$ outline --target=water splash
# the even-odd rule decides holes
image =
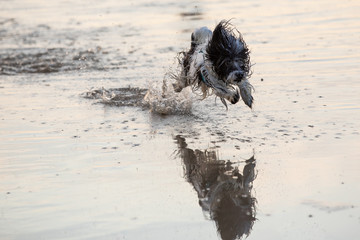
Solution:
[[[163,84],[155,83],[150,84],[148,89],[132,87],[107,89],[103,88],[99,89],[92,89],[82,94],[83,98],[94,99],[99,99],[101,103],[108,105],[123,107],[126,106],[147,108],[156,113],[165,115],[176,114],[188,114],[191,112],[192,104],[191,89],[185,89],[180,93],[176,93],[173,89],[172,84],[168,84],[168,82],[165,78],[162,83]]]
[[[130,106],[143,106],[143,99],[147,90],[147,89],[136,88],[130,87],[124,88],[115,88],[107,89],[103,88],[99,89],[92,89],[89,91],[83,93],[82,95],[84,98],[95,99],[99,99],[101,103],[108,105],[119,106],[119,107]]]
[[[147,104],[151,111],[161,114],[187,114],[191,112],[192,104],[192,100],[191,93],[190,89],[184,89],[181,93],[176,93],[173,88],[172,84],[169,84],[167,79],[165,77],[161,85],[155,83],[151,84],[144,98],[144,102]]]

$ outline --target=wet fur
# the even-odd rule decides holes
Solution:
[[[174,91],[179,92],[184,88],[188,86],[192,86],[193,90],[201,90],[204,98],[213,93],[220,98],[223,103],[227,107],[225,99],[234,104],[238,102],[241,96],[245,104],[252,108],[253,98],[251,94],[252,87],[248,80],[251,74],[250,66],[250,52],[240,33],[227,21],[221,21],[212,32],[205,27],[195,30],[192,34],[191,48],[186,52],[179,53],[179,62],[182,69],[180,74],[176,78],[176,82],[174,85]]]

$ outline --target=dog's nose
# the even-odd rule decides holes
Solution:
[[[240,72],[237,72],[235,76],[236,76],[236,80],[237,82],[241,82],[241,81],[243,78],[244,74]]]

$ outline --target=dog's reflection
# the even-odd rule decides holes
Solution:
[[[192,184],[198,195],[200,205],[205,213],[216,223],[217,229],[222,239],[226,240],[239,239],[250,234],[255,220],[256,211],[255,206],[256,199],[252,195],[252,183],[256,177],[255,168],[255,159],[252,157],[245,161],[245,165],[242,172],[229,161],[219,160],[216,150],[210,149],[202,151],[188,148],[185,138],[178,135],[175,139],[178,146],[178,155],[182,158],[184,170],[186,180]]]

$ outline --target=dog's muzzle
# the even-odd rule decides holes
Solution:
[[[228,76],[226,80],[228,84],[236,83],[236,84],[240,82],[241,82],[244,77],[244,73],[241,71],[238,70],[231,72]]]
[[[235,78],[235,82],[241,82],[244,77],[244,73],[240,71],[237,71],[235,74],[236,80]]]

